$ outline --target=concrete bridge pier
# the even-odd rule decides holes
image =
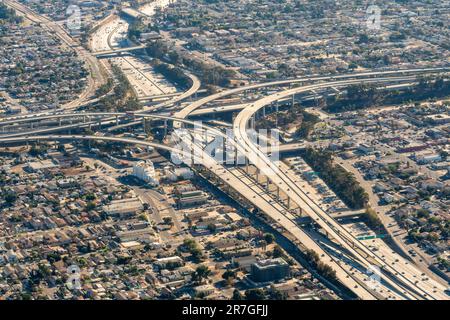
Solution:
[[[203,129],[203,138],[205,146],[207,146],[208,142],[208,134],[207,129]],[[226,152],[226,149],[224,149],[224,152]]]
[[[275,106],[275,126],[277,129],[278,125],[278,120],[279,106],[278,101],[276,101]]]
[[[168,128],[168,121],[166,118],[164,121],[164,136],[168,135],[167,134]]]

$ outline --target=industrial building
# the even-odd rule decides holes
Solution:
[[[147,161],[140,161],[134,164],[133,169],[133,176],[134,176],[152,186],[156,186],[160,184],[157,178],[153,163],[149,160],[145,160]]]
[[[111,216],[117,216],[122,217],[131,216],[144,209],[142,202],[139,198],[127,198],[129,199],[113,200],[109,205],[103,206],[103,211],[107,214]]]

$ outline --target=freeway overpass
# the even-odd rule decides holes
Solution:
[[[437,73],[450,71],[450,68],[418,68],[414,69],[395,70],[383,71],[372,71],[360,73],[338,75],[332,76],[322,76],[304,77],[295,79],[283,80],[262,83],[241,87],[219,92],[196,101],[179,112],[175,115],[180,118],[184,118],[189,116],[196,110],[215,100],[227,97],[232,95],[262,88],[284,86],[289,86],[302,85],[306,83],[335,80],[341,80],[357,78],[374,78],[382,76],[418,74]]]
[[[118,54],[123,53],[128,53],[134,51],[141,50],[146,48],[146,45],[138,45],[140,46],[135,46],[124,48],[120,48],[108,50],[94,52],[91,54],[97,57],[104,57]]]
[[[178,92],[174,92],[176,93],[170,93],[157,95],[147,96],[142,96],[138,97],[138,100],[141,101],[148,101],[164,99],[172,98],[173,97],[178,96],[182,93]]]

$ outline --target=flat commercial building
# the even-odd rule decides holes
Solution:
[[[129,216],[133,215],[143,210],[143,204],[139,198],[127,198],[129,199],[113,200],[109,205],[103,206],[103,211],[107,214],[113,216],[121,216],[119,217]]]
[[[206,203],[207,199],[208,199],[206,195],[203,191],[197,190],[193,191],[182,192],[177,200],[177,203],[179,208],[183,208],[192,206],[199,205]]]
[[[172,265],[180,266],[184,265],[184,263],[183,259],[178,256],[172,256],[170,257],[166,257],[157,259],[154,264],[160,267],[161,268],[165,268],[166,266],[171,264]]]
[[[251,265],[251,277],[253,281],[258,282],[266,282],[279,280],[289,276],[290,270],[289,266],[287,262],[281,258],[277,258],[275,259],[271,259],[261,260]]]
[[[43,170],[47,170],[57,168],[60,166],[56,164],[53,161],[49,160],[40,160],[42,161],[29,162],[26,167],[27,170],[31,172],[35,172]]]

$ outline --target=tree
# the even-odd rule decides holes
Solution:
[[[130,256],[119,256],[116,263],[119,265],[124,265],[129,263],[132,259],[132,257]]]
[[[191,239],[185,239],[182,246],[180,247],[186,249],[192,256],[194,260],[194,261],[198,262],[202,260],[203,255],[201,250],[195,240]]]
[[[209,223],[207,227],[210,232],[213,233],[216,231],[216,225],[212,223]]]
[[[369,38],[367,34],[360,34],[359,37],[358,43],[360,44],[364,43],[368,43],[369,42]]]
[[[306,250],[306,257],[308,261],[309,262],[313,264],[318,262],[320,258],[318,254],[313,250],[310,249]]]
[[[282,292],[278,290],[272,286],[269,291],[269,299],[272,300],[286,300],[287,298],[287,294]]]
[[[266,233],[265,235],[264,233],[264,240],[265,240],[267,244],[269,244],[273,243],[275,239],[274,235],[270,233]]]
[[[234,300],[244,300],[244,297],[243,296],[238,289],[236,289],[233,291],[233,295],[231,299]]]
[[[226,280],[228,285],[230,286],[235,278],[236,278],[236,274],[235,272],[231,270],[228,270],[223,273],[222,278]]]
[[[439,153],[442,159],[445,161],[449,155],[449,152],[445,150],[440,150]]]
[[[94,195],[96,194],[91,193],[87,194],[85,198],[86,198],[87,201],[91,201],[95,200],[96,196]]]
[[[281,248],[277,245],[278,246],[275,246],[273,250],[272,255],[275,258],[281,257],[283,256],[283,252]]]
[[[206,265],[201,265],[199,266],[198,266],[192,276],[193,280],[199,283],[202,283],[203,280],[208,278],[208,276],[212,273]]]
[[[163,219],[163,223],[167,225],[171,225],[171,227],[174,223],[172,217],[164,217]]]
[[[320,274],[329,279],[336,279],[336,273],[332,268],[332,267],[328,265],[321,262],[320,261],[317,265],[317,270]]]
[[[258,289],[249,289],[245,291],[245,299],[248,300],[265,300],[266,297],[264,292],[262,289],[256,288]]]
[[[417,210],[417,212],[416,213],[418,218],[429,218],[430,215],[428,211],[422,208],[422,209]]]
[[[91,211],[95,209],[96,208],[96,204],[95,203],[90,201],[90,202],[87,203],[86,208],[87,211]]]
[[[13,204],[17,199],[17,195],[15,191],[10,189],[3,191],[4,195],[4,198],[8,205],[9,204]]]

